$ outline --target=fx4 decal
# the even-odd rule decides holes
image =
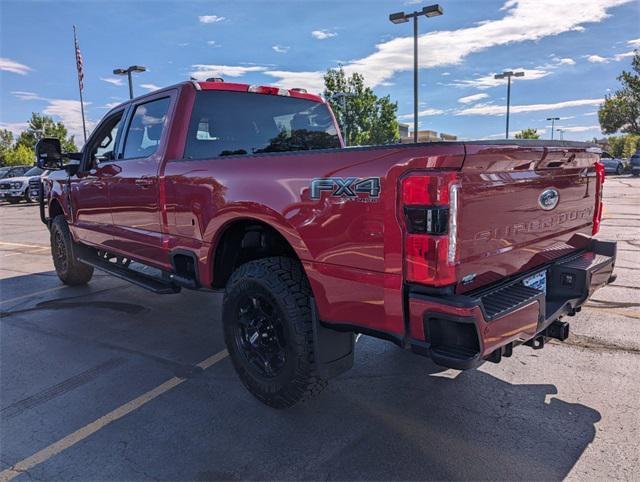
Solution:
[[[379,177],[360,178],[354,177],[343,178],[339,177],[331,177],[327,178],[316,178],[311,181],[311,199],[320,199],[323,192],[331,192],[331,196],[336,197],[345,197],[349,199],[367,201],[375,201],[379,198],[381,189]]]

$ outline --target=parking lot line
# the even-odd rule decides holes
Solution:
[[[10,481],[14,478],[78,443],[113,422],[118,420],[179,385],[188,380],[188,378],[172,377],[172,378],[132,400],[124,404],[110,412],[48,446],[0,473],[0,482]],[[225,349],[209,357],[197,364],[201,369],[206,369],[216,364],[228,356],[227,350]]]
[[[27,244],[21,243],[15,243],[3,241],[0,241],[0,246],[14,246],[18,247],[35,248],[47,248],[50,246],[42,245]]]
[[[2,304],[21,300],[27,298],[54,291],[66,288],[66,286],[62,285],[63,286],[58,286],[56,287],[43,290],[13,298],[4,300],[0,300],[0,304]]]

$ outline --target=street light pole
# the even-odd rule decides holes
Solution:
[[[547,121],[551,121],[551,140],[555,139],[554,138],[554,125],[556,120],[560,120],[560,118],[558,117],[549,117],[551,118],[546,118]]]
[[[414,143],[418,143],[418,57],[418,17],[421,16],[431,17],[438,16],[443,14],[443,10],[441,6],[437,4],[422,8],[422,10],[407,14],[404,12],[398,12],[390,15],[389,20],[395,24],[405,23],[409,21],[409,19],[413,19],[414,49],[414,124]]]
[[[416,14],[413,18],[414,46],[414,73],[413,77],[414,87],[414,143],[418,143],[418,106],[419,102],[418,100],[419,90],[418,81],[419,83],[418,74],[418,17]]]
[[[133,65],[125,69],[114,69],[112,74],[119,75],[127,75],[130,99],[133,99],[132,74],[132,72],[142,72],[147,71],[145,67],[137,65]]]
[[[526,74],[523,72],[506,71],[501,74],[494,75],[494,79],[502,79],[507,78],[508,82],[507,95],[507,103],[506,126],[506,139],[510,138],[509,137],[509,129],[510,107],[510,102],[511,80],[512,77],[522,77]]]

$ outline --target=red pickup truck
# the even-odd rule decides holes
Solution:
[[[560,318],[574,315],[595,289],[612,281],[617,244],[594,239],[601,221],[604,173],[597,148],[584,143],[517,140],[431,143],[345,148],[333,114],[323,99],[302,90],[209,81],[183,83],[136,98],[111,110],[99,124],[80,153],[63,155],[56,139],[41,140],[36,150],[39,166],[57,170],[44,181],[41,197],[41,217],[50,229],[54,266],[62,282],[71,285],[88,283],[95,267],[163,295],[182,289],[224,290],[223,319],[226,346],[243,384],[260,400],[273,407],[288,407],[324,388],[327,379],[352,367],[355,332],[386,339],[449,368],[466,369],[509,356],[518,344],[541,349],[548,338],[567,339],[568,324]]]

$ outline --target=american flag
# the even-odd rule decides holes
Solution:
[[[83,60],[82,56],[77,39],[75,27],[74,25],[74,41],[75,45],[76,63],[78,75],[79,85],[80,91],[83,91],[84,84],[83,83],[84,76],[83,67]]]

